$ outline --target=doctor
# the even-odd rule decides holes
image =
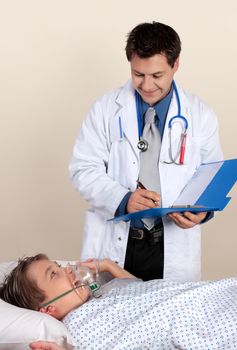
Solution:
[[[87,115],[75,144],[70,165],[70,174],[72,182],[83,198],[89,202],[90,208],[86,214],[82,254],[82,259],[94,257],[101,258],[108,257],[133,274],[144,280],[159,278],[178,280],[200,280],[200,223],[207,221],[212,214],[184,212],[184,215],[174,213],[161,219],[156,219],[151,226],[140,220],[115,223],[107,220],[114,216],[151,208],[161,205],[165,207],[172,205],[201,163],[223,160],[219,140],[217,119],[212,109],[197,97],[184,91],[175,85],[174,76],[178,69],[181,44],[178,34],[169,26],[156,22],[139,24],[129,33],[126,46],[126,54],[131,67],[131,79],[121,88],[106,94],[95,103]],[[141,169],[144,165],[143,156],[157,141],[157,167],[156,161],[146,166],[145,176],[157,170],[157,183],[159,190],[148,183],[144,188],[141,183]],[[144,136],[145,115],[149,107],[153,107],[155,118],[153,124],[159,132],[148,143]]]

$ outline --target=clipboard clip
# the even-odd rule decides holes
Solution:
[[[177,209],[180,208],[205,208],[205,206],[201,205],[173,205],[169,207],[174,209],[177,208]]]

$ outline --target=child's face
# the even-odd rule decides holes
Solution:
[[[72,289],[72,284],[75,278],[73,271],[69,268],[64,268],[60,267],[57,263],[49,260],[38,260],[40,261],[35,261],[28,267],[27,275],[31,280],[35,281],[38,287],[45,292],[46,297],[42,304],[47,303],[47,302]],[[42,307],[40,311],[44,312],[49,313],[53,316],[59,319],[63,318],[67,313],[81,305],[89,298],[90,294],[89,289],[84,287],[82,287],[75,290],[53,302],[47,307]]]

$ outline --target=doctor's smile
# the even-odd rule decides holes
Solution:
[[[130,64],[131,64],[131,69],[132,83],[134,88],[141,96],[145,102],[151,105],[156,103],[168,95],[170,89],[174,74],[177,70],[179,66],[179,58],[175,59],[173,66],[169,65],[166,58],[163,54],[156,54],[148,58],[141,58],[135,52],[132,56]]]
[[[139,91],[141,95],[150,96],[152,96],[158,91],[160,90],[158,89],[151,91],[145,91],[140,88],[136,89]]]

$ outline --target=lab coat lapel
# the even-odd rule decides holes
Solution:
[[[119,113],[122,121],[122,125],[124,137],[126,137],[134,152],[138,160],[139,158],[139,151],[137,147],[137,144],[139,140],[138,132],[137,115],[135,97],[134,90],[130,80],[124,87],[121,91],[116,100],[117,105],[119,106],[119,111],[116,113]]]

